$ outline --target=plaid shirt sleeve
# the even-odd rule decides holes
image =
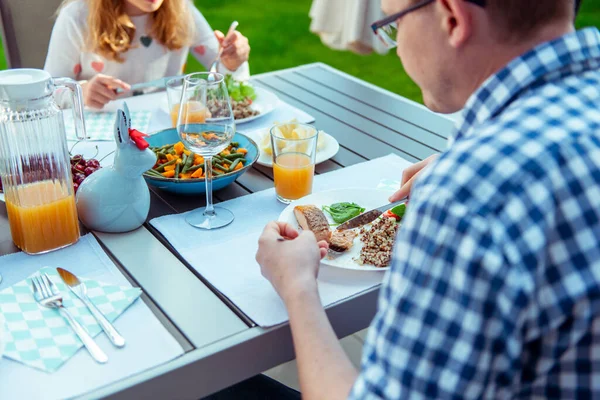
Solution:
[[[351,393],[351,398],[504,398],[537,395],[548,397],[575,396],[578,390],[589,395],[590,381],[577,381],[575,371],[592,371],[598,356],[590,356],[590,343],[600,340],[600,300],[597,282],[571,245],[571,259],[560,260],[561,241],[555,242],[550,232],[557,226],[566,227],[575,213],[566,201],[564,210],[549,211],[555,197],[537,170],[515,173],[503,163],[491,168],[495,158],[488,159],[467,146],[454,158],[445,154],[413,190],[421,200],[411,204],[396,242],[394,262],[381,290],[379,310],[372,324],[363,351],[362,372]],[[503,174],[511,177],[503,186],[515,185],[500,196],[495,194],[484,205],[479,198],[490,182],[473,176],[488,175],[497,177]],[[459,184],[448,184],[453,175],[472,176]],[[583,352],[579,357],[561,357],[569,352]],[[561,175],[568,176],[571,166],[567,165]],[[567,232],[562,232],[562,240],[568,240]],[[439,189],[442,181],[448,182],[444,189]],[[553,255],[543,254],[546,247]],[[595,322],[596,330],[589,329]]]
[[[378,312],[372,323],[363,351],[362,371],[350,394],[350,398],[600,398],[600,91],[600,32],[592,27],[545,43],[516,59],[484,83],[469,99],[448,149],[418,180],[413,190],[412,199],[396,241],[393,264],[382,285]]]
[[[514,378],[513,369],[520,352],[514,325],[507,316],[514,312],[513,307],[523,301],[522,295],[517,288],[503,285],[508,271],[497,239],[485,216],[473,214],[461,203],[440,199],[423,203],[408,213],[396,244],[395,263],[382,289],[378,313],[373,323],[364,349],[363,370],[350,396],[357,399],[368,397],[395,399],[418,395],[427,398],[451,398],[455,395],[473,398],[483,396],[486,387],[492,380],[500,385],[509,385]]]

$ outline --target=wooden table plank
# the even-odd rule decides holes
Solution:
[[[430,135],[428,131],[402,118],[398,115],[392,115],[386,112],[380,110],[364,102],[369,96],[361,101],[355,99],[340,91],[345,88],[341,87],[337,90],[321,84],[303,76],[300,72],[295,72],[280,78],[319,97],[324,100],[335,104],[341,108],[357,115],[359,118],[364,119],[366,127],[360,129],[370,132],[372,124],[381,125],[385,130],[378,133],[378,138],[396,146],[401,149],[407,142],[410,147],[414,141],[419,145],[438,151],[446,147],[447,139],[440,136]],[[394,138],[393,132],[399,135]],[[345,114],[338,114],[343,118]],[[384,132],[386,136],[380,136]],[[389,135],[386,130],[390,130]],[[427,143],[424,142],[426,138]]]
[[[273,181],[264,174],[255,168],[248,169],[248,171],[238,178],[237,182],[243,186],[243,187],[251,192],[255,192],[265,190],[273,187]]]
[[[320,163],[315,166],[315,173],[317,174],[321,174],[337,170],[343,168],[341,165],[331,160],[330,160]]]
[[[237,182],[224,188],[214,193],[216,197],[217,196],[221,201],[225,201],[251,194],[251,192],[246,189],[239,184]]]
[[[351,79],[336,71],[325,66],[316,66],[313,68],[305,68],[295,72],[318,83],[323,86],[339,91],[359,101],[364,102],[385,112],[392,116],[401,118],[443,138],[447,138],[452,131],[454,123],[451,119],[440,116],[439,118],[432,118],[432,112],[418,104],[404,98],[400,98],[388,92],[381,90],[375,90],[362,82]]]
[[[327,98],[322,97],[313,91],[297,83],[293,83],[291,74],[284,77],[275,77],[268,83],[286,88],[286,90],[293,91],[294,96],[303,101],[317,107],[330,116],[335,118],[351,126],[361,132],[365,136],[369,137],[364,139],[373,143],[371,146],[376,142],[380,142],[389,148],[388,153],[394,149],[416,158],[424,158],[436,150],[397,133],[368,119],[364,115],[350,111]]]
[[[368,160],[364,157],[351,151],[340,144],[340,148],[337,154],[330,159],[341,166],[345,167],[359,163],[367,161]],[[317,125],[318,128],[327,131],[318,124]]]

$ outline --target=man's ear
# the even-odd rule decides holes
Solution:
[[[437,4],[438,4],[442,19],[441,23],[443,32],[446,32],[449,44],[456,48],[461,48],[471,36],[473,28],[473,17],[469,3],[463,0],[439,0]]]

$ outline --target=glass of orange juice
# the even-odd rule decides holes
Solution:
[[[272,127],[270,131],[271,144],[273,152],[273,165],[275,189],[278,200],[286,204],[303,197],[311,193],[315,166],[318,136],[318,130],[311,125],[296,123],[291,124],[279,124]]]
[[[166,81],[166,87],[168,102],[168,109],[172,122],[172,126],[176,127],[180,110],[180,106],[183,88],[183,78],[174,78]],[[184,105],[185,108],[184,113],[187,117],[185,123],[204,123],[206,119],[211,117],[211,114],[203,103],[199,101],[187,101]]]

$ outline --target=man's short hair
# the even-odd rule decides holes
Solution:
[[[498,38],[502,41],[518,41],[534,33],[547,24],[561,20],[566,20],[573,21],[575,13],[575,0],[486,0],[486,7],[487,10],[496,24],[498,34]]]

